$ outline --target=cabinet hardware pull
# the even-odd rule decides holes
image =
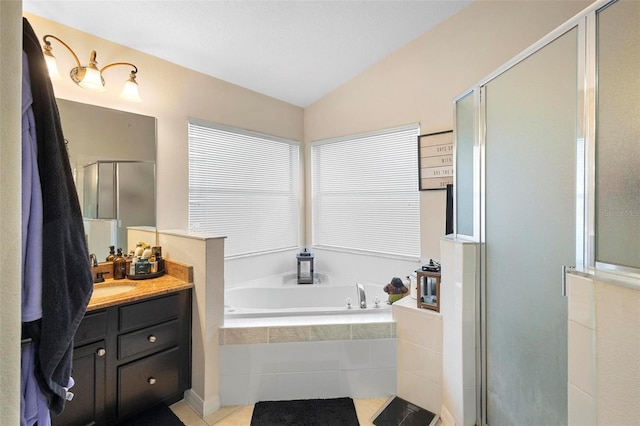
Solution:
[[[156,379],[154,377],[150,377],[148,380],[148,382],[150,385],[154,385],[156,383]]]
[[[152,343],[155,343],[157,339],[156,340],[156,336],[152,335],[151,334],[148,338],[148,341]]]
[[[100,357],[104,356],[106,354],[106,350],[103,348],[99,348],[97,351],[97,355]]]

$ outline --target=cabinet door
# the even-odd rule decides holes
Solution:
[[[70,390],[74,395],[72,401],[67,401],[64,411],[58,416],[52,416],[52,424],[56,426],[69,425],[77,426],[105,424],[104,412],[105,406],[105,381],[106,359],[105,340],[74,349],[72,374],[75,384]]]

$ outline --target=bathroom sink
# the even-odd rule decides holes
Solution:
[[[103,297],[112,296],[119,294],[125,293],[135,289],[136,287],[135,285],[127,284],[121,285],[101,285],[103,286],[98,285],[94,286],[92,298],[99,298]]]

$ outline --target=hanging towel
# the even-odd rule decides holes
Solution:
[[[42,315],[42,230],[43,220],[42,213],[42,197],[37,157],[37,144],[35,122],[32,106],[32,97],[30,85],[29,68],[26,53],[23,52],[22,101],[22,321],[26,322],[40,319]]]
[[[22,58],[22,218],[22,321],[27,322],[40,319],[42,315],[41,297],[42,291],[42,199],[37,159],[37,150],[35,130],[27,55],[23,51]],[[51,424],[49,411],[46,398],[39,388],[34,372],[34,344],[22,344],[21,361],[21,406],[20,426],[27,426],[47,426]]]
[[[50,426],[51,422],[50,413],[47,404],[47,399],[40,389],[34,374],[34,361],[33,363],[35,345],[32,343],[22,345],[21,360],[21,426]]]
[[[80,207],[64,142],[58,110],[52,85],[48,75],[39,41],[27,19],[23,17],[23,49],[28,57],[37,141],[38,166],[42,190],[43,210],[43,223],[42,238],[43,252],[42,275],[42,319],[24,324],[36,345],[35,358],[35,374],[42,392],[46,395],[49,408],[54,414],[60,414],[64,408],[71,371],[74,335],[83,317],[92,293],[93,283]]]

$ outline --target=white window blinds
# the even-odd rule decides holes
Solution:
[[[420,257],[420,200],[418,186],[417,137],[419,133],[418,124],[373,133],[312,143],[312,164],[313,242],[315,246],[370,252],[391,255]]]
[[[225,257],[265,252],[298,247],[299,211],[299,144],[295,142],[197,120],[191,119],[189,123],[189,225],[190,229],[228,236],[225,245]]]

